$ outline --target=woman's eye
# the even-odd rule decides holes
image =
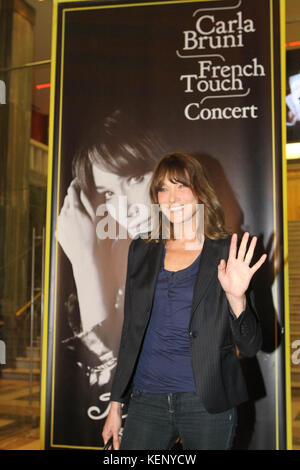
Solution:
[[[114,193],[111,191],[106,191],[105,190],[104,195],[106,201],[110,199],[113,195]]]
[[[129,178],[128,179],[129,184],[136,184],[140,183],[144,180],[144,176],[142,175],[140,176],[133,176]]]
[[[114,193],[112,191],[106,190],[108,191],[97,191],[97,193],[104,197],[104,198],[106,201],[110,199],[113,195]]]
[[[166,190],[166,188],[164,187],[162,187],[158,189],[158,192],[165,192]]]

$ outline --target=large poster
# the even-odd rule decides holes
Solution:
[[[148,187],[154,165],[161,155],[170,151],[183,151],[194,154],[205,166],[213,182],[225,213],[227,228],[240,234],[246,231],[259,237],[258,257],[267,250],[268,260],[253,279],[257,309],[261,318],[264,340],[262,349],[254,359],[240,358],[249,390],[250,400],[238,408],[239,423],[234,444],[235,449],[284,449],[289,439],[289,399],[285,386],[289,384],[289,361],[285,361],[285,351],[290,350],[285,328],[288,323],[284,268],[285,251],[282,179],[285,117],[280,116],[284,109],[283,70],[284,66],[282,30],[284,3],[278,0],[244,0],[111,2],[88,1],[55,2],[54,20],[52,75],[52,117],[47,220],[47,259],[43,349],[42,438],[46,448],[98,448],[103,445],[101,431],[107,415],[111,384],[116,364],[123,317],[124,292],[128,246],[135,235],[148,229],[148,214],[141,210],[142,204],[149,204]]]

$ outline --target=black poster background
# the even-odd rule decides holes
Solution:
[[[89,386],[83,370],[77,363],[85,361],[86,350],[75,342],[70,350],[63,341],[73,336],[67,318],[65,303],[71,293],[76,291],[71,265],[55,238],[57,218],[72,177],[71,169],[73,156],[84,140],[90,127],[118,108],[135,119],[141,129],[151,129],[164,143],[164,151],[183,150],[201,157],[215,186],[225,212],[226,222],[231,229],[240,233],[247,230],[259,236],[259,252],[268,251],[269,258],[254,280],[257,305],[263,326],[264,344],[256,358],[242,360],[251,400],[239,407],[239,424],[234,448],[247,449],[265,449],[286,448],[285,410],[284,334],[282,328],[284,324],[283,269],[274,277],[274,246],[277,246],[277,263],[283,259],[281,156],[282,149],[281,130],[280,37],[279,0],[222,0],[202,2],[136,4],[132,6],[99,2],[75,2],[58,4],[55,80],[54,122],[51,201],[50,243],[50,257],[46,331],[44,338],[44,350],[47,354],[44,420],[45,448],[64,447],[94,448],[102,445],[101,434],[104,419],[90,419],[86,411],[92,406],[100,408],[93,415],[105,412],[108,402],[99,402],[99,396],[109,391],[109,384],[105,387]],[[242,77],[244,92],[250,89],[248,96],[207,99],[203,106],[209,108],[256,106],[258,118],[206,120],[188,120],[184,114],[185,105],[192,102],[199,103],[204,96],[227,93],[186,93],[181,75],[199,73],[199,58],[180,58],[176,51],[186,54],[222,54],[226,61],[214,58],[213,65],[249,64],[254,57],[264,67],[265,77]],[[195,20],[202,15],[215,15],[215,21],[235,19],[238,11],[242,12],[243,19],[252,18],[256,32],[243,34],[244,47],[183,51],[183,31],[195,29]],[[102,252],[106,268],[105,289],[112,288],[115,265],[124,284],[128,241],[124,241],[120,249],[117,243],[111,255],[106,255],[110,248],[104,241]],[[192,16],[200,8],[205,10]]]

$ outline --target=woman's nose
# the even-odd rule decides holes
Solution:
[[[177,197],[176,193],[176,189],[174,188],[170,188],[169,192],[168,193],[169,198],[167,199],[169,199],[169,203],[171,203],[175,202]]]
[[[138,212],[138,208],[136,205],[137,201],[137,197],[134,193],[133,191],[128,190],[128,187],[127,190],[124,191],[124,195],[126,198],[127,209],[128,217],[136,216]]]

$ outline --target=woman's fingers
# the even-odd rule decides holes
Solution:
[[[248,240],[249,238],[249,234],[247,231],[243,236],[240,245],[238,253],[238,257],[237,258],[242,261],[244,260],[246,252]]]
[[[118,433],[114,433],[113,436],[113,449],[115,450],[119,450],[120,444],[120,440],[119,435]]]
[[[252,259],[257,240],[257,237],[253,237],[250,244],[249,248],[246,254],[245,259],[244,261],[249,265]]]
[[[265,261],[267,257],[267,254],[263,254],[261,257],[250,269],[252,273],[252,275],[260,268]]]
[[[95,218],[95,213],[91,204],[85,193],[81,190],[80,193],[80,199],[83,206],[90,217],[93,222]]]
[[[66,211],[71,210],[71,211],[78,210],[84,213],[83,208],[93,221],[95,218],[95,214],[92,206],[89,200],[83,191],[79,189],[77,178],[74,178],[68,188],[67,193],[65,197],[63,206],[62,207],[62,211]]]
[[[252,259],[257,241],[257,237],[255,236],[253,237],[249,246],[248,251],[247,249],[247,245],[249,240],[250,234],[247,232],[243,235],[238,251],[237,259],[243,261],[248,265],[250,264]],[[236,259],[237,245],[237,236],[238,235],[234,234],[232,236],[229,253],[229,259]]]
[[[224,278],[226,274],[226,263],[224,259],[221,259],[219,264],[218,267],[218,277],[221,283]]]
[[[67,193],[69,197],[70,203],[70,209],[74,209],[76,208],[80,209],[80,201],[78,195],[77,189],[75,188],[75,184],[72,182],[69,187]]]
[[[236,258],[237,239],[237,235],[238,234],[234,233],[231,238],[231,241],[230,246],[228,259],[231,260]]]
[[[224,271],[226,267],[226,263],[224,259],[221,259],[219,264],[218,267],[219,271]]]

